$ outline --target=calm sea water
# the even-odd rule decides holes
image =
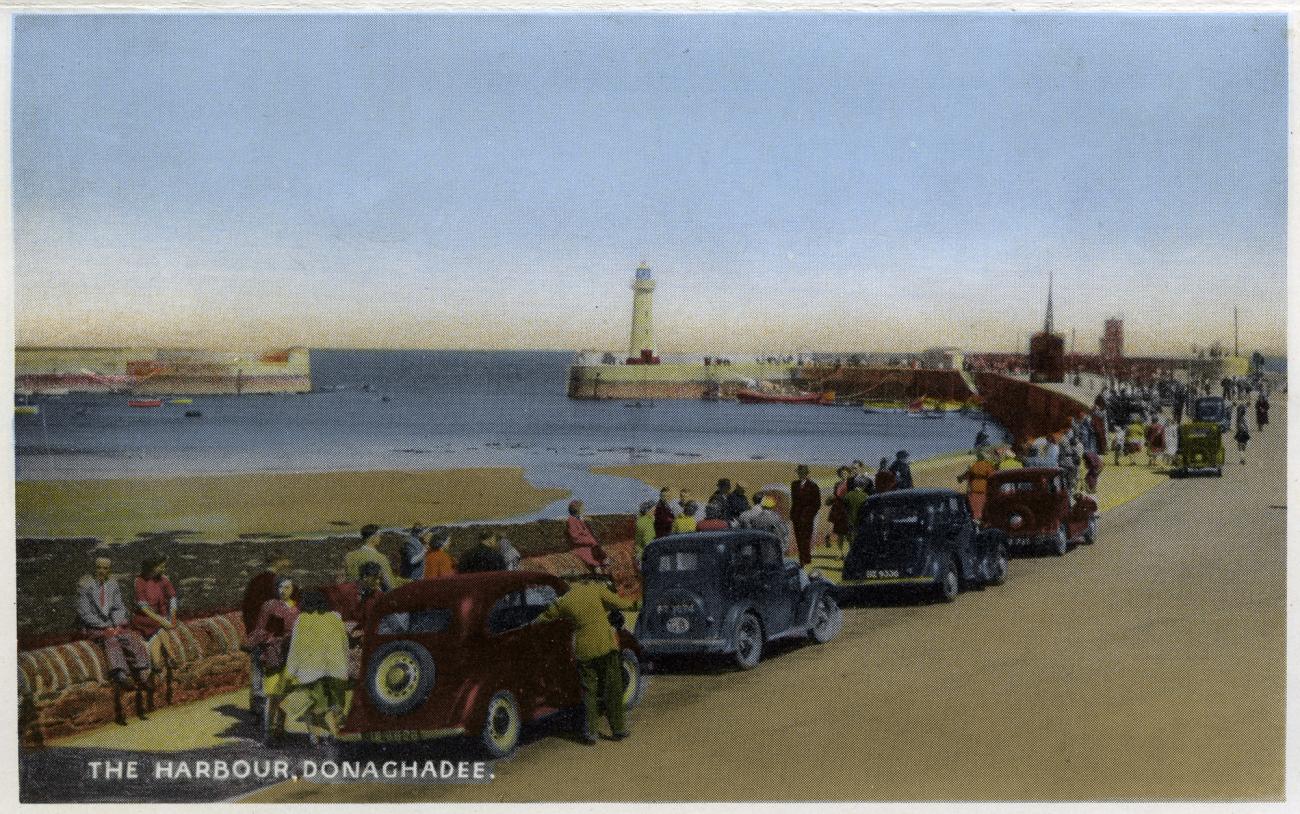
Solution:
[[[904,447],[916,458],[969,448],[981,422],[956,414],[932,421],[897,415],[868,415],[859,409],[790,405],[744,405],[732,402],[658,401],[638,409],[619,401],[575,401],[565,397],[569,352],[321,351],[311,353],[315,393],[300,395],[194,396],[193,404],[147,409],[129,408],[125,394],[78,394],[41,400],[40,416],[16,415],[17,475],[19,480],[116,478],[173,474],[447,468],[496,465],[521,466],[534,486],[566,488],[585,499],[592,513],[624,511],[651,491],[636,481],[590,475],[593,465],[702,460],[780,459],[835,464],[858,458],[872,464]],[[536,515],[562,516],[562,501]],[[202,418],[185,418],[185,410],[201,410]]]

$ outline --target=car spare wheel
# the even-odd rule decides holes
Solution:
[[[502,690],[494,694],[488,702],[480,739],[483,746],[492,758],[504,758],[513,752],[519,742],[522,726],[518,705],[512,693]]]
[[[743,670],[753,669],[761,660],[763,648],[763,634],[760,622],[753,613],[746,613],[739,621],[733,634],[733,656],[738,667]]]
[[[366,680],[368,695],[373,707],[383,714],[391,716],[403,715],[417,708],[428,698],[435,680],[435,670],[433,658],[426,648],[412,641],[400,640],[387,643],[376,649],[369,659]]]
[[[623,680],[623,701],[626,709],[631,709],[639,703],[644,692],[647,679],[644,675],[639,659],[635,652],[629,649],[622,649],[621,654],[621,660]]]

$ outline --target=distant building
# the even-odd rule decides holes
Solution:
[[[961,369],[963,365],[963,355],[961,349],[947,347],[925,349],[920,355],[920,367],[927,369]]]
[[[643,262],[636,270],[632,288],[634,293],[631,331],[627,364],[659,364],[660,360],[654,351],[652,310],[653,294],[655,283],[651,269]]]
[[[1112,318],[1105,321],[1103,336],[1100,340],[1100,355],[1103,361],[1109,363],[1115,363],[1123,358],[1123,320],[1119,318]]]

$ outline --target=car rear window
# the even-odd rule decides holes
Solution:
[[[1019,492],[1030,492],[1034,490],[1035,486],[1035,481],[1009,481],[998,484],[998,492],[1001,494],[1011,494]]]
[[[1196,408],[1196,415],[1198,419],[1213,419],[1217,418],[1221,411],[1221,406],[1215,402],[1207,402],[1203,403],[1199,403]]]
[[[551,585],[529,585],[524,590],[506,594],[497,601],[489,612],[487,625],[490,632],[496,634],[522,627],[530,623],[546,609],[546,607],[558,599],[558,594]]]
[[[868,516],[869,522],[881,524],[898,525],[923,524],[935,514],[935,507],[929,504],[919,505],[914,503],[896,502],[886,502],[873,507]]]
[[[670,552],[660,555],[657,570],[661,572],[682,572],[697,571],[699,567],[699,557],[697,552],[691,551],[679,551],[677,552]]]
[[[381,619],[376,629],[377,634],[421,633],[440,633],[446,631],[450,626],[452,615],[450,609],[440,608],[431,608],[415,611],[390,613]]]

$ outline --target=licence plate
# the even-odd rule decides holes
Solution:
[[[892,578],[896,578],[900,576],[900,572],[897,570],[878,570],[870,571],[871,570],[865,572],[863,578],[867,579]]]
[[[680,617],[671,617],[665,622],[665,627],[668,632],[675,634],[681,634],[687,632],[690,628],[690,622],[686,618]]]

